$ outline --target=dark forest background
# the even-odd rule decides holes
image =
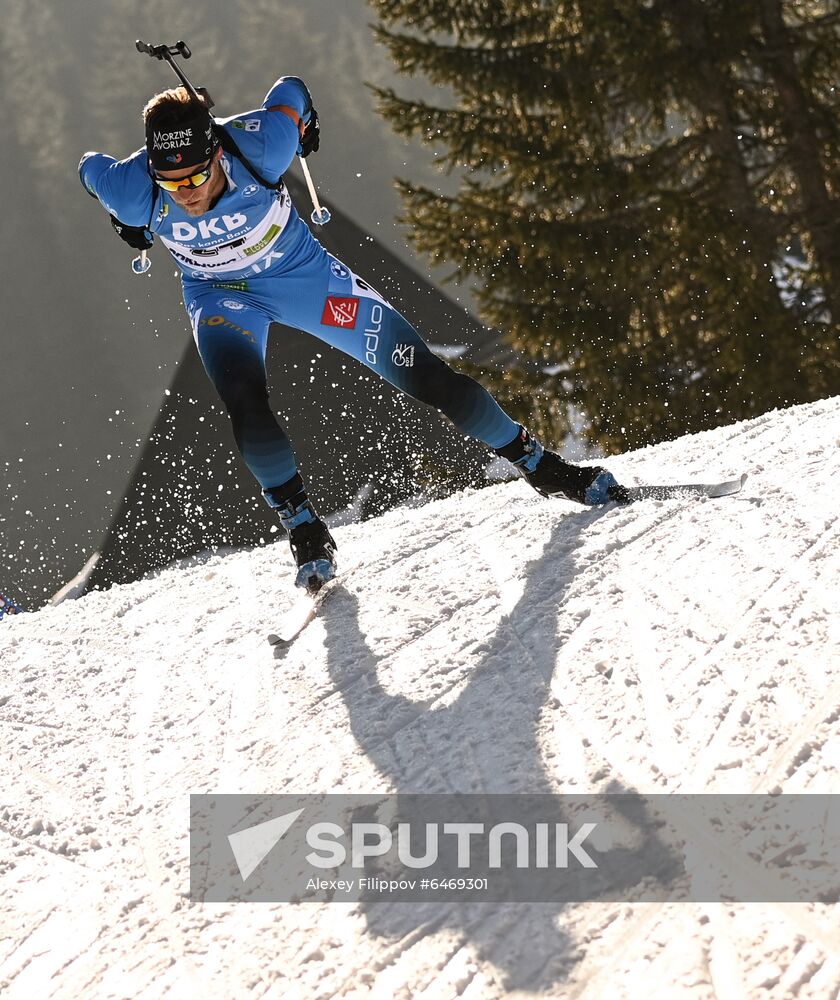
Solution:
[[[840,7],[820,0],[599,0],[548,3],[535,0],[370,0],[382,23],[376,33],[402,74],[426,79],[440,88],[437,99],[417,100],[393,87],[377,87],[380,108],[399,135],[420,137],[459,181],[457,192],[445,197],[407,172],[399,184],[411,240],[434,263],[446,262],[455,281],[473,280],[483,320],[498,327],[532,364],[484,375],[524,420],[537,399],[544,434],[561,441],[575,413],[582,414],[588,438],[609,454],[840,392]]]

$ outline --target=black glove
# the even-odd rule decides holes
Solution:
[[[153,244],[153,238],[150,232],[144,227],[135,227],[126,225],[113,216],[110,216],[111,223],[118,236],[131,247],[141,251],[148,250]]]
[[[311,107],[310,116],[301,136],[299,147],[299,155],[306,158],[310,153],[318,151],[320,143],[320,127],[317,113],[314,107]]]

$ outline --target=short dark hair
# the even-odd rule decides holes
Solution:
[[[198,101],[184,86],[180,86],[162,91],[150,99],[144,107],[142,113],[144,123],[147,127],[152,118],[157,127],[170,127],[175,126],[190,118],[194,117],[197,111],[202,108],[208,110],[206,101],[200,95]]]

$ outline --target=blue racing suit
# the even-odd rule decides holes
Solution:
[[[354,272],[320,245],[297,213],[285,188],[276,190],[258,182],[239,157],[224,151],[220,161],[228,187],[205,216],[191,217],[153,181],[144,147],[122,161],[100,153],[86,153],[79,166],[81,181],[112,215],[128,226],[144,227],[159,237],[181,269],[184,300],[200,357],[230,416],[236,444],[269,503],[284,495],[284,485],[299,478],[292,448],[269,405],[265,360],[269,326],[273,321],[300,329],[362,362],[405,393],[442,411],[460,431],[498,449],[511,443],[520,429],[478,382],[452,369],[432,353],[408,321]],[[260,109],[215,122],[233,138],[241,153],[261,177],[274,184],[289,167],[299,147],[299,131],[288,114],[271,108],[290,107],[303,117],[308,112],[308,91],[296,77],[284,77],[270,89]]]

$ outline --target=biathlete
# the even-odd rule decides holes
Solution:
[[[166,90],[153,97],[143,109],[146,145],[124,160],[93,152],[83,155],[78,171],[85,188],[109,211],[114,229],[132,248],[147,250],[156,234],[182,270],[183,297],[201,360],[229,414],[238,450],[286,529],[298,570],[296,584],[313,592],[336,575],[335,542],[307,496],[290,442],[269,405],[265,360],[269,325],[276,321],[300,329],[360,361],[408,395],[440,410],[461,432],[479,440],[512,463],[534,488],[546,496],[563,495],[582,504],[597,505],[615,498],[620,488],[611,474],[599,467],[569,465],[512,420],[477,381],[457,372],[432,353],[408,321],[344,263],[323,249],[296,211],[281,178],[296,154],[306,156],[319,148],[319,121],[308,89],[298,77],[282,77],[272,86],[260,108],[229,118],[214,120],[206,103],[183,86]]]

